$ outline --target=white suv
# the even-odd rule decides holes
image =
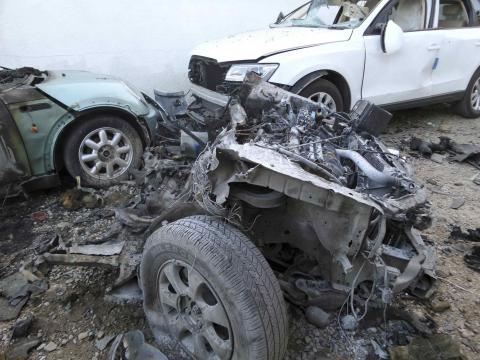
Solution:
[[[391,110],[441,102],[453,102],[461,114],[468,117],[480,117],[480,31],[478,0],[312,0],[285,16],[280,14],[278,20],[268,29],[241,34],[202,44],[193,50],[188,72],[194,94],[212,103],[224,106],[228,100],[227,94],[242,80],[248,71],[255,71],[265,79],[293,92],[323,103],[333,110],[346,112],[358,99],[365,99]]]

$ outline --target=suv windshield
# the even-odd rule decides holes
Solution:
[[[360,25],[381,0],[363,0],[357,1],[353,0],[349,1],[335,0],[313,0],[303,5],[287,15],[274,26],[305,27],[317,27],[340,28],[354,28]]]

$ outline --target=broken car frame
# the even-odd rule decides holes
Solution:
[[[162,205],[153,213],[117,213],[117,218],[131,236],[110,252],[115,242],[81,248],[67,245],[43,255],[45,260],[55,263],[100,264],[120,267],[119,285],[132,278],[140,261],[140,284],[143,291],[145,312],[155,336],[168,333],[178,340],[183,347],[197,358],[281,359],[285,351],[287,328],[285,306],[279,288],[290,302],[303,306],[316,305],[329,309],[339,308],[350,300],[389,304],[395,294],[406,290],[419,297],[429,297],[435,280],[435,253],[433,247],[426,245],[418,231],[430,225],[429,208],[424,188],[413,181],[411,170],[399,154],[387,148],[376,136],[388,122],[391,115],[367,102],[360,101],[350,113],[329,113],[323,106],[267,83],[254,73],[249,73],[239,91],[232,95],[226,108],[213,109],[198,99],[189,102],[179,94],[157,94],[158,107],[168,120],[162,124],[162,138],[171,140],[173,144],[164,143],[155,167],[146,170],[144,176],[155,172],[170,185],[151,190]],[[178,144],[189,153],[201,152],[194,162],[176,162],[191,174],[184,182],[174,181],[175,170],[165,172],[161,164],[176,164],[171,153]],[[109,258],[94,250],[95,246],[107,247]],[[146,235],[153,233],[144,245]]]

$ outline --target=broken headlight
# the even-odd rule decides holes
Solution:
[[[226,75],[225,80],[233,82],[242,82],[248,72],[254,72],[261,76],[265,81],[269,80],[279,66],[279,64],[237,64],[231,66]]]

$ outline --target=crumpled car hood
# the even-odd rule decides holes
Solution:
[[[335,29],[290,27],[288,28],[273,28],[243,33],[217,40],[207,42],[197,46],[190,54],[214,59],[221,63],[226,62],[246,60],[255,60],[281,52],[307,47],[342,41],[346,41],[351,37],[352,29]]]
[[[37,88],[68,107],[78,111],[91,107],[101,106],[104,105],[109,106],[122,107],[138,116],[149,114],[149,109],[140,92],[125,82],[112,76],[97,74],[85,71],[50,71],[49,69],[47,78],[42,82],[36,85]]]

